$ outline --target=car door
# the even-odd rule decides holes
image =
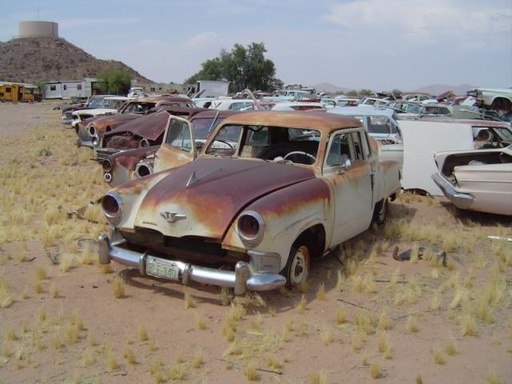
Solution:
[[[158,172],[165,169],[168,169],[185,164],[194,160],[196,156],[196,152],[194,143],[194,139],[191,125],[188,120],[171,115],[170,114],[168,123],[162,144],[155,154],[154,168],[154,172]]]
[[[374,173],[373,164],[370,160],[370,154],[366,134],[360,129],[340,131],[330,137],[323,167],[323,173],[326,180],[331,185],[333,200],[333,223],[332,244],[338,244],[360,233],[368,228],[370,224],[374,206],[373,195],[373,179]]]

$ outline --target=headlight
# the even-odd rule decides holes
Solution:
[[[263,237],[264,230],[265,224],[263,219],[259,213],[252,211],[245,211],[239,216],[237,224],[238,233],[243,243],[249,248],[257,246],[261,241]]]
[[[92,144],[96,147],[100,145],[100,140],[98,136],[96,135],[92,137]]]
[[[118,224],[122,216],[122,201],[120,196],[116,191],[111,191],[102,197],[102,209],[104,214],[109,222],[114,225]]]
[[[90,125],[89,128],[89,133],[91,137],[97,136],[96,135],[96,130],[94,126],[95,125]]]
[[[103,172],[111,172],[113,168],[113,165],[111,160],[110,159],[106,159],[102,161],[102,166]]]

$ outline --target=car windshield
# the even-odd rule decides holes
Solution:
[[[91,99],[88,105],[89,107],[94,108],[99,108],[102,104],[104,99],[100,98],[94,98],[92,99]]]
[[[213,128],[218,124],[224,120],[224,118],[218,117],[215,120],[215,117],[211,117],[207,118],[196,118],[191,121],[195,139],[206,139]],[[214,127],[211,124],[215,121]]]
[[[226,124],[218,131],[205,152],[208,155],[228,157],[254,158],[268,160],[287,159],[287,154],[300,152],[300,156],[304,157],[304,161],[290,160],[305,164],[312,164],[316,158],[320,139],[320,132],[313,129],[305,129],[269,126]]]

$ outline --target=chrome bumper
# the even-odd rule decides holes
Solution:
[[[456,190],[450,182],[449,182],[439,174],[437,173],[431,175],[431,177],[435,183],[441,190],[445,196],[447,198],[457,207],[461,209],[468,209],[473,203],[474,198],[471,194],[467,193],[461,193]]]
[[[172,261],[172,264],[179,269],[179,275],[175,278],[170,278],[161,275],[155,276],[173,281],[179,281],[185,285],[190,281],[217,286],[233,288],[236,295],[241,295],[248,291],[265,291],[277,289],[285,285],[286,281],[285,277],[279,274],[273,273],[251,273],[249,267],[248,263],[241,261],[237,262],[234,271],[222,270],[194,265],[179,261]],[[99,249],[99,260],[100,264],[108,264],[113,260],[121,264],[136,268],[143,275],[153,275],[147,273],[147,268],[148,258],[159,260],[163,262],[169,262],[169,261],[143,253],[134,252],[118,246],[111,244],[109,237],[103,234],[98,237]]]

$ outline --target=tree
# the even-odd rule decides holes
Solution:
[[[100,72],[95,76],[100,79],[101,79],[105,82],[100,86],[102,91],[108,94],[127,94],[129,91],[131,83],[131,76],[128,70],[121,68],[117,68],[110,66],[109,68]]]
[[[359,91],[359,95],[362,96],[370,96],[374,95],[374,91],[373,91],[369,89],[362,89],[360,90]]]
[[[199,80],[225,80],[230,82],[230,92],[237,92],[246,89],[255,90],[270,91],[283,84],[281,80],[275,78],[275,66],[272,61],[264,57],[265,49],[264,43],[253,43],[246,47],[236,43],[230,53],[222,48],[219,57],[205,61],[202,65],[201,70],[192,76],[185,80],[185,83],[192,84]]]

